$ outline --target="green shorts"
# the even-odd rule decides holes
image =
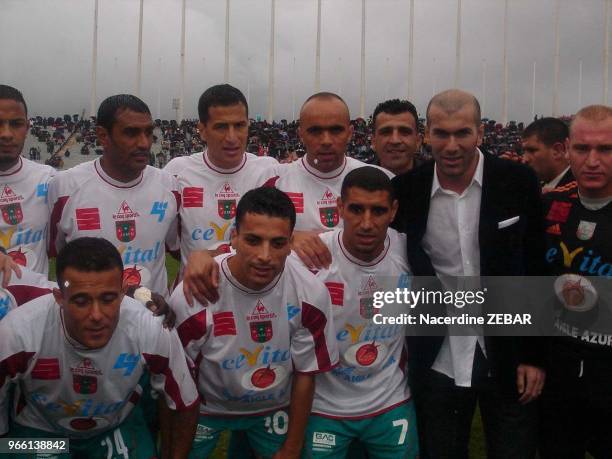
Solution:
[[[416,458],[418,454],[418,441],[415,410],[412,400],[376,416],[357,420],[331,419],[323,416],[311,415],[306,429],[304,458],[348,458],[349,447],[353,439],[358,439],[360,443],[367,451],[369,459],[387,459]]]
[[[232,417],[216,416],[200,416],[196,433],[189,456],[190,459],[205,459],[212,453],[215,448],[221,433],[225,430],[236,431],[243,431],[246,435],[251,448],[260,456],[266,458],[271,456],[280,449],[285,440],[288,427],[288,413],[284,410],[279,410],[265,415],[239,416]]]
[[[157,454],[153,440],[148,430],[139,407],[135,407],[125,421],[116,428],[88,439],[70,439],[70,453],[56,455],[40,453],[40,456],[34,453],[11,456],[17,459],[35,459],[44,457],[45,459],[58,458],[62,459],[75,457],[93,459],[147,459],[156,458]],[[64,436],[45,431],[24,426],[15,423],[7,436],[17,438],[64,438]]]

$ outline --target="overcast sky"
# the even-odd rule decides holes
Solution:
[[[18,87],[24,94],[33,115],[89,112],[92,77],[92,49],[94,0],[0,0],[0,82]],[[551,115],[553,100],[554,49],[554,12],[556,0],[509,0],[508,57],[509,69],[508,118],[526,121],[531,119],[533,62],[536,61],[535,113]],[[560,113],[575,113],[579,102],[579,64],[582,60],[582,106],[603,101],[604,0],[561,0],[559,104]],[[291,118],[306,97],[314,93],[317,0],[276,0],[275,104],[274,119]],[[462,34],[460,87],[476,94],[484,108],[484,116],[501,119],[503,78],[503,0],[462,0]],[[366,114],[370,114],[377,103],[389,97],[407,98],[410,0],[366,0]],[[142,96],[155,117],[174,118],[171,99],[179,97],[181,0],[144,0]],[[413,101],[421,114],[433,93],[454,86],[457,0],[415,0],[414,65]],[[230,82],[248,94],[252,117],[267,114],[271,0],[231,0],[230,47]],[[353,117],[359,116],[361,23],[361,0],[322,0],[321,89],[339,93],[348,102]],[[109,95],[136,90],[139,0],[99,0],[97,103]],[[197,98],[208,86],[223,82],[225,34],[225,0],[187,0],[186,35],[185,117],[197,117]],[[483,94],[483,73],[487,88]]]

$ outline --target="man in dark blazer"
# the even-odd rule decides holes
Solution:
[[[564,186],[575,180],[569,165],[566,148],[566,141],[569,136],[568,126],[561,119],[550,117],[543,117],[529,124],[522,133],[523,161],[532,168],[540,180],[544,191],[550,191],[555,188]]]
[[[432,146],[433,161],[393,180],[400,203],[394,226],[407,234],[410,266],[415,276],[515,276],[544,274],[544,236],[539,183],[533,172],[525,166],[493,157],[478,150],[483,138],[479,103],[473,95],[457,90],[449,90],[434,96],[427,108],[426,141]],[[416,406],[422,458],[467,458],[469,438],[473,414],[478,401],[485,431],[488,457],[534,457],[537,440],[537,410],[533,401],[540,395],[544,382],[542,347],[531,338],[447,336],[440,337],[417,337],[408,339],[409,365]]]

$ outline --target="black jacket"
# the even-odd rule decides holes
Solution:
[[[528,167],[483,153],[484,159],[482,192],[479,227],[480,267],[480,276],[507,276],[546,275],[544,225],[539,183],[536,176]],[[414,276],[435,276],[435,271],[429,258],[423,249],[421,243],[426,231],[434,169],[435,164],[431,161],[408,173],[394,178],[393,182],[400,205],[392,227],[407,234],[407,256]],[[516,366],[521,363],[542,366],[545,357],[543,344],[540,338],[486,337],[485,345],[493,376],[509,389],[516,390]],[[409,337],[409,351],[411,371],[418,371],[431,367],[440,349],[444,337]],[[498,223],[519,215],[519,222],[499,230]]]

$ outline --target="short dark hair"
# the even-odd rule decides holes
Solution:
[[[107,97],[100,105],[97,113],[97,117],[96,121],[99,126],[103,127],[110,132],[114,123],[115,123],[117,113],[124,110],[130,110],[139,113],[145,113],[151,115],[149,108],[146,103],[134,95],[123,94]]]
[[[263,186],[261,187],[252,189],[243,195],[238,204],[236,212],[235,222],[236,230],[239,231],[239,226],[247,213],[252,213],[274,217],[278,217],[289,220],[291,231],[294,229],[296,220],[296,211],[293,203],[287,194],[273,187]]]
[[[564,143],[569,136],[569,128],[564,122],[557,118],[551,117],[544,117],[534,121],[526,127],[522,134],[522,138],[525,139],[534,135],[537,136],[538,140],[548,147],[550,147],[556,143]]]
[[[123,262],[120,254],[114,245],[106,239],[93,237],[81,237],[68,242],[60,251],[56,260],[56,278],[61,290],[62,288],[62,276],[65,270],[70,267],[82,272],[98,272],[111,270],[117,268],[121,273],[123,270]]]
[[[22,93],[17,89],[11,86],[5,85],[0,84],[0,100],[13,100],[19,103],[23,104],[27,118],[27,105],[24,98]]]
[[[392,202],[395,198],[395,191],[391,181],[387,174],[380,169],[372,166],[365,166],[353,170],[346,175],[342,183],[341,190],[341,198],[345,201],[349,189],[355,187],[371,192],[378,191],[387,191]]]
[[[408,100],[392,99],[379,103],[376,107],[372,116],[372,124],[375,128],[377,116],[381,113],[387,113],[392,115],[396,115],[404,113],[410,113],[413,117],[415,121],[415,126],[418,131],[419,125],[419,119],[416,107]]]
[[[248,104],[244,95],[240,90],[233,86],[228,84],[220,84],[208,88],[200,97],[198,103],[198,114],[200,122],[205,124],[209,118],[209,108],[216,106],[232,106],[238,104],[243,104],[246,109],[247,119],[248,117]]]

